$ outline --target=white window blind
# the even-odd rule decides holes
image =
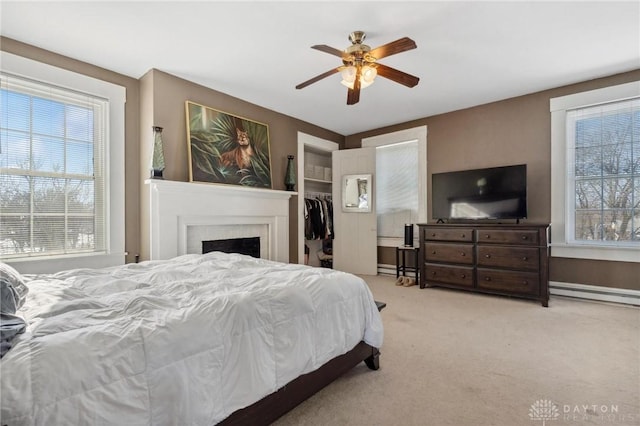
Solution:
[[[569,242],[601,244],[640,243],[640,98],[632,99],[571,110],[567,112],[567,202],[567,238]]]
[[[376,146],[376,182],[378,237],[403,237],[405,223],[417,223],[419,206],[418,193],[419,171],[418,166],[419,160],[418,143],[417,139],[409,141],[380,146]]]
[[[98,97],[2,73],[0,84],[0,258],[16,258],[68,254],[84,252],[104,252],[106,248],[106,200],[105,171],[106,163],[105,148],[107,137],[109,101]]]

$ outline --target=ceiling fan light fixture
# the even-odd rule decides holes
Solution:
[[[362,89],[366,88],[372,84],[373,83],[372,81],[368,82],[364,81],[361,77],[360,82],[360,89]],[[341,84],[353,90],[354,88],[354,82],[348,82],[342,79]]]
[[[342,69],[341,74],[343,82],[351,83],[352,87],[356,77],[357,71],[356,67],[351,65],[352,66],[347,66]]]
[[[366,88],[372,84],[373,83],[372,79],[371,81],[366,81],[362,76],[360,79],[360,88],[362,89]]]
[[[417,48],[415,41],[405,37],[372,49],[367,45],[363,44],[365,33],[361,31],[355,31],[348,36],[352,44],[343,51],[326,45],[315,45],[311,48],[339,57],[342,61],[342,65],[323,73],[296,86],[296,89],[301,89],[320,80],[337,73],[341,74],[341,84],[351,89],[347,92],[347,105],[354,105],[360,101],[360,90],[372,84],[378,74],[385,78],[410,88],[418,84],[419,78],[379,63],[377,60],[393,55]]]
[[[376,68],[366,65],[361,67],[360,80],[360,88],[363,89],[371,85],[373,82],[377,74]],[[354,86],[355,78],[357,74],[357,68],[354,66],[349,66],[344,68],[341,72],[342,78],[341,84],[353,90]]]
[[[348,88],[353,90],[354,84],[354,82],[349,82],[343,79],[341,82],[341,84]]]
[[[371,66],[366,65],[362,67],[361,74],[361,82],[364,86],[364,84],[370,85],[374,80],[377,75],[377,71],[375,67],[371,67]]]

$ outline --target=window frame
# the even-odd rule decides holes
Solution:
[[[361,145],[363,148],[384,146],[414,140],[418,140],[418,153],[419,157],[418,168],[418,223],[426,223],[428,214],[427,209],[428,190],[427,187],[427,125],[417,127],[379,135],[361,139]],[[377,245],[383,247],[396,247],[404,244],[404,237],[382,237],[378,236]],[[419,237],[417,231],[414,234],[414,245],[418,244]]]
[[[126,89],[121,86],[5,52],[0,52],[0,61],[2,70],[10,74],[35,81],[89,94],[107,99],[109,104],[106,113],[108,118],[107,135],[104,148],[105,162],[105,197],[106,213],[104,234],[105,238],[104,251],[98,252],[63,254],[47,256],[16,258],[5,258],[0,260],[13,266],[22,273],[47,273],[76,268],[98,268],[125,264],[125,225],[124,138]]]
[[[551,125],[551,217],[553,236],[551,247],[551,257],[557,257],[630,262],[640,262],[640,248],[637,244],[624,242],[585,242],[573,241],[569,238],[574,233],[567,227],[572,225],[573,221],[569,216],[574,212],[575,188],[571,186],[573,182],[573,170],[569,170],[567,146],[569,142],[567,138],[567,112],[570,110],[631,99],[640,96],[640,81],[633,82],[559,97],[550,99]]]

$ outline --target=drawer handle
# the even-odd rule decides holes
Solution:
[[[434,237],[436,236],[436,233],[432,233],[431,236]]]
[[[461,238],[465,238],[467,236],[464,234],[465,233],[461,234]]]
[[[461,276],[462,279],[465,279],[466,277],[465,273],[464,275],[463,273]]]
[[[487,276],[486,278],[485,276],[485,281],[491,281],[491,278]]]
[[[527,286],[528,285],[528,281],[526,280],[525,279],[522,283],[522,285]]]
[[[528,238],[528,236],[527,235],[523,235],[522,238],[522,240],[527,240]]]
[[[432,276],[435,276],[436,274],[435,270],[434,272],[433,270],[431,273]]]
[[[486,254],[485,257],[487,258],[491,258],[491,255],[490,254]]]
[[[522,259],[523,261],[527,261],[528,259],[527,255],[526,257],[525,255]]]
[[[490,239],[490,235],[488,234],[486,235],[485,236],[486,239]]]
[[[466,255],[464,254],[466,253],[462,252],[459,254],[463,257]]]
[[[433,249],[432,254],[436,254],[436,251],[434,250]]]

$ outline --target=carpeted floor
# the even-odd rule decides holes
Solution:
[[[544,308],[537,302],[433,288],[421,290],[416,286],[406,288],[394,286],[395,277],[386,276],[364,276],[376,300],[388,302],[381,314],[385,328],[385,340],[381,350],[380,369],[374,372],[361,364],[277,421],[275,425],[506,425],[549,425],[640,425],[640,308],[552,296],[549,308]]]

